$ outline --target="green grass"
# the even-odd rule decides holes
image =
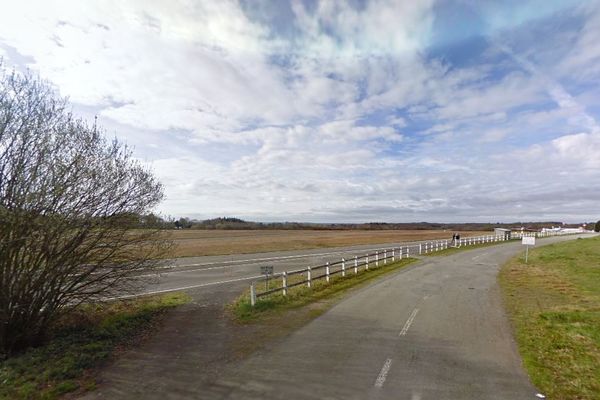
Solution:
[[[349,290],[364,284],[384,275],[397,271],[418,260],[410,258],[374,268],[374,263],[368,271],[361,270],[355,275],[352,267],[348,267],[346,278],[338,274],[331,277],[330,283],[326,283],[325,279],[313,280],[311,289],[302,284],[290,289],[287,296],[283,296],[280,292],[259,299],[255,307],[251,306],[248,290],[244,293],[231,305],[230,309],[237,320],[241,322],[251,322],[267,316],[287,310],[298,308],[324,300],[339,297]],[[271,282],[270,287],[281,287],[281,279],[277,279]],[[314,317],[323,312],[323,307],[312,310]],[[325,271],[314,272],[319,275]],[[304,279],[299,276],[293,279]],[[289,283],[294,282],[288,278]]]
[[[53,327],[50,339],[47,344],[0,362],[0,400],[48,400],[55,399],[66,393],[89,390],[95,387],[93,370],[111,357],[115,352],[136,342],[158,321],[158,317],[167,310],[190,301],[188,295],[181,293],[170,294],[104,304],[85,305],[63,316]]]
[[[528,264],[524,263],[523,254],[514,259],[504,266],[500,273],[499,280],[504,293],[505,302],[516,332],[516,337],[524,363],[533,383],[550,399],[600,399],[600,237],[586,239],[580,239],[537,248],[530,251]]]

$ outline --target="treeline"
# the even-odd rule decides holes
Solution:
[[[518,229],[522,227],[534,230],[559,226],[568,227],[578,227],[582,224],[568,224],[564,225],[560,222],[555,221],[539,222],[487,223],[434,223],[428,222],[394,223],[375,222],[365,223],[310,223],[288,222],[272,222],[268,223],[248,221],[232,217],[222,217],[204,220],[181,218],[177,219],[152,214],[139,217],[139,227],[171,229],[227,230],[420,230],[489,231],[497,227],[509,229]],[[589,223],[588,225],[592,230],[595,223]]]

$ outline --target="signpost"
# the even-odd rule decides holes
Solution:
[[[266,290],[270,289],[269,288],[269,276],[272,275],[273,275],[273,266],[261,266],[260,268],[261,274],[266,276]]]
[[[524,237],[526,236],[522,237],[522,245],[525,245],[526,247],[526,253],[525,258],[526,264],[528,261],[528,249],[530,245],[533,246],[535,246],[535,237]]]

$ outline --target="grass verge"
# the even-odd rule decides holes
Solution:
[[[248,292],[243,293],[234,303],[230,305],[230,309],[236,319],[240,322],[252,322],[268,316],[288,310],[294,309],[325,300],[339,297],[351,289],[358,287],[379,277],[399,270],[418,260],[409,258],[365,271],[361,270],[357,275],[349,268],[345,278],[338,274],[331,277],[330,283],[326,283],[324,279],[313,281],[312,288],[302,285],[290,289],[287,296],[283,296],[280,292],[260,299],[254,307],[251,306]],[[315,317],[322,312],[325,308],[313,308],[311,317]],[[281,286],[281,279],[273,280],[273,285]]]
[[[190,301],[185,293],[171,293],[165,295],[101,304],[90,304],[82,306],[63,316],[54,326],[47,344],[0,362],[0,400],[35,400],[39,399],[50,400],[55,399],[66,393],[89,390],[95,387],[94,369],[110,358],[113,354],[138,342],[159,322],[159,319],[167,310]]]
[[[525,367],[532,381],[549,399],[600,399],[600,236],[550,245],[530,251],[529,263],[525,264],[522,255],[512,260],[502,268],[499,278],[508,311],[516,332],[516,337]]]

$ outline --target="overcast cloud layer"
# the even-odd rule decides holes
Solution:
[[[597,220],[600,216],[600,1],[356,1],[352,2],[278,1],[70,1],[4,1],[0,15],[0,55],[8,66],[32,69],[54,84],[61,94],[69,97],[76,112],[89,119],[97,114],[100,125],[135,148],[136,157],[149,162],[166,187],[167,199],[158,210],[168,215],[193,217],[236,216],[254,220],[345,221],[432,221]]]

